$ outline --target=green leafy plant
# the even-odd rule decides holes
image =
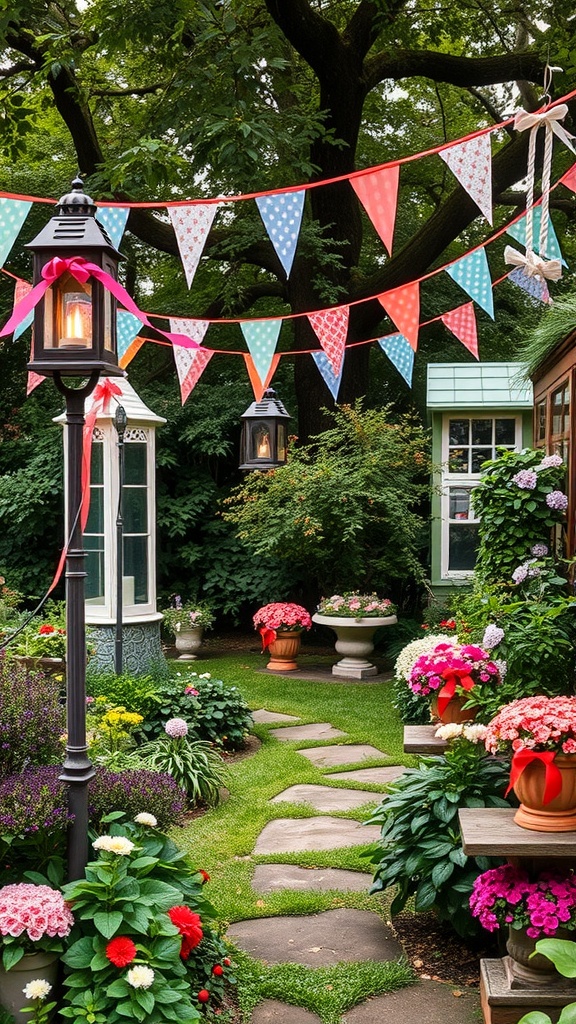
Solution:
[[[234,750],[242,748],[245,744],[247,735],[253,723],[252,715],[248,704],[236,686],[227,684],[219,679],[213,679],[206,673],[195,678],[195,673],[190,673],[187,678],[197,690],[197,697],[199,708],[196,730],[200,737],[226,749]]]
[[[218,804],[220,797],[220,787],[224,782],[225,766],[220,756],[205,740],[188,740],[188,725],[183,719],[173,718],[165,724],[165,735],[157,740],[142,746],[139,751],[143,764],[156,770],[170,774],[186,793],[191,804],[202,802],[211,805]]]
[[[576,978],[576,941],[553,938],[545,938],[537,941],[535,945],[535,952],[541,954],[550,960],[558,972],[564,977],[572,979]],[[552,1024],[551,1016],[541,1011],[530,1011],[521,1018],[518,1024]],[[557,1024],[576,1024],[576,1002],[571,1002],[562,1008]]]
[[[200,627],[205,628],[210,628],[214,621],[214,616],[207,604],[200,602],[182,603],[181,598],[175,594],[173,605],[163,610],[163,624],[169,634],[175,636],[183,630]]]
[[[93,670],[88,666],[86,681],[86,686],[89,697],[95,698],[102,698],[108,703],[114,706],[123,706],[130,712],[134,712],[142,715],[146,718],[154,713],[158,706],[160,689],[165,684],[165,680],[155,678],[152,674],[140,675],[134,675],[127,673],[117,675],[112,672],[101,672]]]
[[[423,758],[417,769],[409,769],[395,782],[388,787],[388,795],[367,822],[383,826],[381,840],[367,856],[376,866],[371,892],[380,892],[399,887],[391,905],[392,915],[400,912],[413,895],[415,911],[434,910],[440,919],[450,922],[461,936],[477,935],[480,929],[471,917],[468,902],[475,878],[492,864],[486,857],[471,858],[463,852],[457,811],[461,807],[504,807],[509,805],[502,796],[508,781],[507,767],[486,755],[483,748],[467,740],[457,740],[443,757]]]
[[[154,739],[163,734],[165,722],[172,718],[183,718],[189,726],[189,732],[200,738],[197,726],[200,707],[197,688],[198,678],[197,673],[190,673],[184,677],[179,672],[157,685],[155,692],[153,707],[142,724],[142,733],[148,739]]]

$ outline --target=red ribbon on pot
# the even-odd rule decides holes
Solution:
[[[276,635],[277,635],[275,630],[267,627],[260,627],[259,631],[262,638],[262,649],[264,653],[268,646],[276,640]]]
[[[474,686],[474,681],[469,674],[468,669],[450,669],[443,670],[442,677],[447,681],[437,695],[438,711],[440,716],[444,713],[450,701],[454,697],[456,690],[456,685],[459,684],[466,691],[470,691]]]
[[[516,751],[512,759],[510,774],[510,782],[505,794],[505,797],[514,786],[527,766],[534,761],[539,761],[545,765],[545,786],[543,800],[544,805],[550,802],[561,793],[562,785],[562,776],[560,770],[554,763],[556,751],[535,752],[529,749]]]

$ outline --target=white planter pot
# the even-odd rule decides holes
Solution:
[[[328,626],[338,635],[335,645],[336,651],[344,656],[332,669],[332,675],[346,678],[361,679],[377,674],[379,669],[368,660],[374,648],[373,638],[377,628],[395,625],[397,621],[396,615],[385,617],[368,617],[360,619],[324,615],[317,613],[311,617],[316,624]]]
[[[198,626],[185,629],[183,628],[175,634],[175,644],[176,648],[179,653],[179,660],[195,660],[197,657],[197,653],[201,646],[204,629],[205,628]]]

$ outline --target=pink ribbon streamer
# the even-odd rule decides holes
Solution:
[[[108,414],[111,397],[123,394],[121,388],[109,378],[105,378],[102,383],[98,384],[93,393],[93,405],[85,420],[83,431],[82,473],[81,494],[81,515],[80,519],[82,532],[84,532],[88,518],[90,506],[90,486],[91,452],[93,432],[97,416],[100,410]]]

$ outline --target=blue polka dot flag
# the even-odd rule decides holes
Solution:
[[[401,334],[394,334],[377,340],[380,346],[395,367],[405,380],[410,388],[412,385],[412,378],[414,362],[414,350],[406,338]]]
[[[563,265],[567,266],[566,262],[563,258],[558,240],[551,219],[549,219],[548,224],[545,258],[550,259],[560,259]],[[506,233],[522,245],[526,247],[526,214],[521,219],[507,229]],[[532,209],[533,221],[533,251],[540,255],[540,245],[541,207],[536,207]]]
[[[6,260],[18,236],[33,202],[1,198],[0,203],[0,266],[4,266]]]
[[[550,301],[550,295],[547,283],[543,278],[528,275],[522,267],[517,267],[508,274],[508,278],[516,285],[523,289],[534,301],[534,306],[541,302],[548,304]]]
[[[124,356],[131,344],[137,336],[142,326],[141,321],[134,315],[126,311],[117,311],[117,340],[118,358],[120,359]]]
[[[241,323],[240,326],[261,382],[264,383],[268,374],[275,351],[283,320],[268,320],[266,321],[249,321]]]
[[[464,256],[445,270],[459,286],[494,320],[494,311],[492,285],[489,267],[485,249],[482,247]]]
[[[96,219],[104,228],[107,232],[115,248],[119,249],[124,232],[129,212],[129,209],[124,207],[99,207],[96,214]]]
[[[344,356],[341,365],[339,375],[334,374],[330,360],[323,351],[313,351],[312,354],[321,375],[336,402],[341,380],[344,361]]]
[[[269,237],[288,277],[292,267],[300,231],[305,195],[305,189],[293,192],[259,197],[255,200]]]

